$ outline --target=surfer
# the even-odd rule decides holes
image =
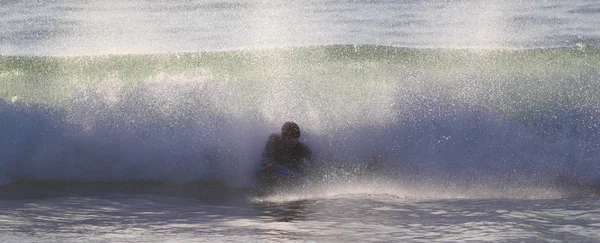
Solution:
[[[300,128],[295,122],[285,122],[282,127],[280,135],[275,133],[269,136],[269,137],[262,155],[262,167],[264,171],[270,173],[275,172],[278,167],[282,166],[293,173],[298,173],[305,169],[312,156],[312,153],[308,146],[299,141],[300,135]]]

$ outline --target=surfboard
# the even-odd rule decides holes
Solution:
[[[294,176],[294,173],[288,169],[283,166],[279,165],[275,165],[275,168],[274,173],[275,173],[288,176]],[[266,172],[265,171],[263,167],[259,168],[259,172],[263,172],[268,173]]]
[[[257,185],[257,189],[263,193],[267,194],[273,192],[295,185],[301,177],[298,176],[292,171],[283,166],[276,165],[275,170],[271,173],[264,171],[264,168],[259,168],[256,173]]]

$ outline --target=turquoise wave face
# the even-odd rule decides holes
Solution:
[[[379,46],[317,46],[283,49],[197,53],[65,57],[0,57],[0,84],[2,136],[9,139],[0,146],[0,150],[10,155],[0,160],[4,181],[40,179],[99,180],[230,180],[245,185],[258,161],[267,136],[287,120],[294,120],[302,126],[305,142],[315,149],[317,164],[332,168],[344,168],[333,164],[368,165],[414,178],[422,176],[459,181],[495,178],[509,181],[516,178],[535,178],[566,179],[582,183],[599,183],[600,125],[600,56],[596,48],[512,50],[476,50],[410,49]]]

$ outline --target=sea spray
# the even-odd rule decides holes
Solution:
[[[302,126],[304,140],[315,152],[314,164],[333,175],[347,165],[367,166],[395,174],[397,183],[401,184],[405,178],[427,178],[441,183],[448,181],[460,184],[528,180],[595,184],[599,182],[599,97],[596,91],[600,86],[596,50],[549,49],[545,50],[426,50],[373,46],[324,46],[289,49],[225,52],[49,58],[39,57],[3,57],[3,86],[2,120],[4,143],[2,151],[7,151],[1,162],[3,180],[129,181],[134,180],[182,183],[193,181],[216,181],[244,187],[251,184],[267,135],[278,131],[283,121],[294,120]],[[21,101],[8,101],[17,96]]]

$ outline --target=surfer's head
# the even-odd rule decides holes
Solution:
[[[281,135],[283,139],[288,139],[293,138],[291,139],[296,139],[300,137],[300,129],[298,125],[296,123],[292,122],[285,122],[282,127],[281,130]]]

